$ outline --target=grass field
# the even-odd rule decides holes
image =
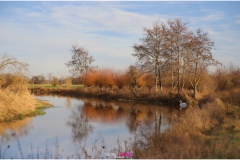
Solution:
[[[28,88],[49,88],[53,89],[66,88],[74,89],[78,88],[82,88],[85,86],[83,85],[64,85],[66,84],[58,85],[54,86],[53,84],[30,84],[29,83]]]

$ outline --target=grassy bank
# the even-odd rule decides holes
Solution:
[[[79,89],[85,87],[82,85],[65,85],[67,84],[55,85],[55,86],[52,84],[30,84],[29,83],[28,88],[32,88],[30,89],[35,88],[41,88],[56,89],[60,89],[64,88],[71,89]]]
[[[0,92],[0,122],[6,121],[10,121],[19,119],[23,119],[24,117],[29,116],[41,115],[45,113],[43,110],[45,108],[50,106],[50,104],[34,99],[36,98],[27,91],[29,90],[23,91],[14,92],[8,89],[1,89]]]
[[[40,86],[42,87],[29,88],[32,94],[39,95],[54,95],[67,96],[79,98],[79,97],[98,98],[99,98],[107,100],[128,101],[133,101],[141,103],[159,103],[157,104],[166,103],[179,103],[179,100],[188,101],[188,103],[195,104],[195,102],[191,96],[192,93],[185,91],[180,94],[178,94],[169,90],[165,90],[160,92],[155,92],[155,90],[141,89],[137,88],[133,89],[126,87],[121,89],[115,88],[111,89],[107,88],[89,87],[83,88],[51,88]]]
[[[22,119],[27,116],[32,116],[42,114],[44,113],[43,108],[50,105],[50,104],[36,100],[34,96],[29,91],[27,87],[27,80],[22,76],[18,75],[6,74],[2,74],[4,75],[0,75],[0,122],[9,121],[20,119]]]
[[[37,102],[33,96],[27,91],[19,91],[15,92],[7,88],[5,89],[0,89],[0,122],[3,121],[9,121],[18,117],[20,117],[24,115],[26,115],[34,111],[36,107],[37,103]]]

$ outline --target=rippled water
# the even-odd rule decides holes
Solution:
[[[111,153],[113,149],[121,148],[126,151],[126,143],[128,144],[134,141],[135,135],[140,132],[146,132],[158,129],[161,133],[169,128],[171,122],[171,118],[177,114],[175,110],[170,107],[166,107],[157,105],[151,105],[121,102],[99,100],[82,98],[78,99],[65,97],[47,96],[41,96],[36,98],[47,101],[54,105],[54,107],[45,110],[46,114],[41,116],[32,117],[10,123],[0,123],[0,158],[80,158],[85,157],[83,151],[85,150],[90,156],[97,155],[104,158],[103,153]],[[98,155],[98,151],[102,151]]]

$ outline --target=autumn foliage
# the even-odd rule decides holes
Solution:
[[[84,86],[89,87],[98,87],[102,89],[103,88],[116,88],[121,89],[124,87],[128,87],[132,88],[139,87],[147,87],[151,88],[154,84],[153,75],[147,74],[144,73],[137,69],[134,70],[134,71],[130,69],[126,70],[117,70],[106,68],[102,68],[104,69],[96,69],[86,73],[82,77],[83,82]]]
[[[86,73],[82,76],[83,82],[84,85],[88,87],[97,86],[95,87],[104,88],[111,88],[114,86],[118,86],[116,87],[122,88],[126,82],[126,79],[124,78],[125,74],[118,74],[117,71],[111,70],[107,68],[103,68],[105,69],[96,69]]]

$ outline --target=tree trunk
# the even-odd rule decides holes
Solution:
[[[197,68],[198,70],[197,66],[198,68],[198,64],[196,61],[195,65],[194,78],[193,90],[194,92],[194,99],[198,98],[196,97],[197,83]]]
[[[159,80],[158,71],[158,62],[156,58],[155,69],[155,90],[157,93],[158,89],[158,84]]]
[[[171,57],[169,58],[171,58],[170,62],[171,68],[171,88],[173,91],[174,85],[174,79],[173,66],[173,57],[171,52]]]
[[[177,81],[178,91],[178,95],[180,92],[180,52],[178,48],[178,66],[177,71],[178,69],[177,74]]]
[[[173,72],[172,70],[171,77],[171,85],[172,91],[174,86],[173,76]]]
[[[158,70],[159,82],[160,91],[162,91],[162,83],[161,72],[159,68]]]

